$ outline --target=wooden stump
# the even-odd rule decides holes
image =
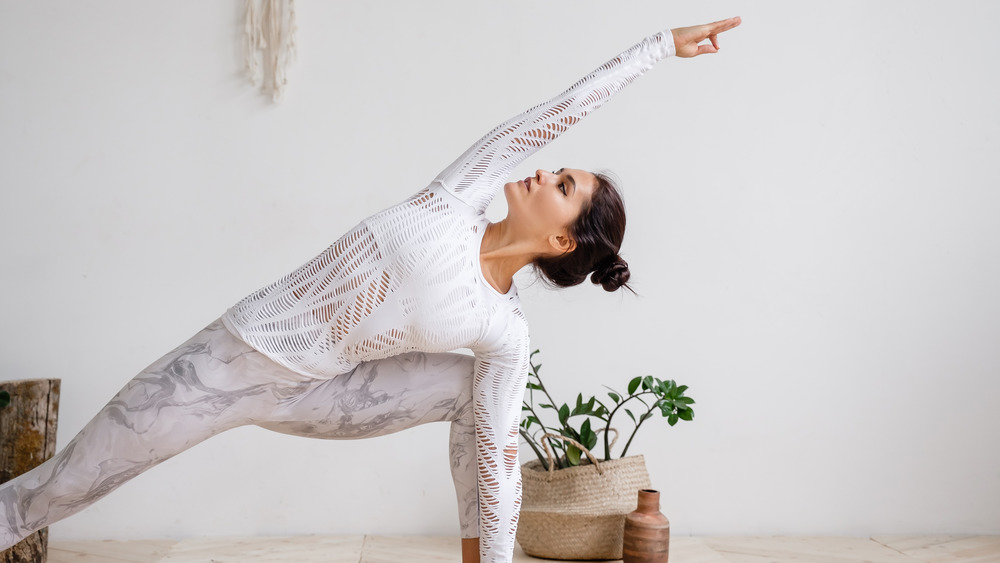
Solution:
[[[24,380],[0,382],[0,390],[10,394],[10,404],[0,408],[0,483],[5,482],[37,466],[54,455],[55,449],[60,386],[60,379]],[[47,556],[47,528],[36,532],[11,548],[0,552],[0,563],[45,563]]]

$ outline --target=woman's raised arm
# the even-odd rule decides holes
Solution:
[[[533,153],[558,137],[581,119],[604,104],[612,96],[664,58],[676,54],[685,58],[718,51],[718,34],[740,24],[739,17],[704,25],[666,30],[647,37],[588,74],[561,94],[510,119],[490,131],[437,176],[436,182],[479,211],[483,211],[506,181],[512,169]],[[710,39],[711,45],[697,45],[705,39]]]

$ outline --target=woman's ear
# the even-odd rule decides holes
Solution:
[[[576,248],[576,242],[569,235],[564,233],[565,234],[554,234],[549,236],[549,242],[554,251],[559,255],[571,252]]]

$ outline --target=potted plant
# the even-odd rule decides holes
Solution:
[[[538,457],[522,466],[523,496],[517,538],[523,550],[529,555],[553,559],[620,559],[622,555],[622,532],[626,515],[636,509],[638,490],[651,487],[643,456],[627,454],[638,429],[658,412],[672,427],[680,420],[693,421],[693,399],[684,395],[688,387],[647,375],[632,378],[627,385],[627,395],[607,386],[608,401],[603,401],[594,396],[586,399],[579,392],[574,406],[557,403],[539,376],[541,364],[534,364],[535,350],[530,357],[530,368],[519,433]],[[619,455],[612,455],[619,431],[612,423],[622,421],[631,428]],[[556,422],[548,425],[543,420],[544,411],[552,411]],[[600,444],[604,448],[599,457],[594,452]]]

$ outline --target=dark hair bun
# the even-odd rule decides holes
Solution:
[[[617,290],[622,286],[626,284],[630,278],[630,273],[627,262],[623,260],[620,256],[615,255],[598,265],[591,276],[591,281],[595,284],[600,284],[607,291],[612,292]]]

